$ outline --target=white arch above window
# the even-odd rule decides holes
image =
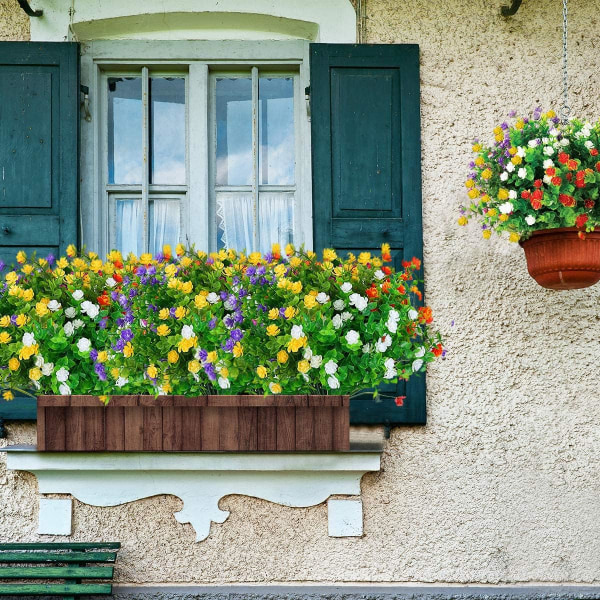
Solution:
[[[82,41],[103,39],[210,40],[271,40],[300,39],[331,43],[352,43],[356,41],[356,15],[350,0],[239,0],[120,0],[52,0],[44,4],[43,17],[31,18],[31,41],[61,41],[74,38]]]

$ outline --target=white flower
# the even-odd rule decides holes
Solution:
[[[62,383],[59,387],[59,393],[62,395],[69,395],[71,394],[71,390],[69,386],[64,383]]]
[[[512,173],[515,169],[515,165],[511,162],[510,162],[505,166],[507,172]]]
[[[194,333],[193,326],[188,325],[184,325],[181,332],[183,339],[191,339],[194,337]]]
[[[356,293],[350,295],[349,300],[350,304],[356,307],[360,312],[364,311],[368,304],[368,299]]]
[[[329,375],[333,375],[337,372],[338,366],[333,360],[329,360],[324,366],[325,372]]]
[[[50,311],[54,312],[58,311],[61,307],[61,304],[56,300],[52,300],[48,303],[47,307]]]
[[[353,320],[354,317],[353,316],[350,312],[346,311],[341,314],[342,321],[345,322],[349,320]]]
[[[545,146],[543,150],[544,154],[548,156],[552,156],[553,155],[555,151],[554,147],[550,146]]]
[[[333,375],[328,378],[328,386],[332,389],[337,389],[341,386],[339,380]]]
[[[543,163],[543,168],[546,169],[550,168],[554,166],[554,162],[550,159],[546,159]]]
[[[35,366],[39,368],[41,368],[45,363],[44,357],[39,354],[35,356]]]
[[[397,372],[396,369],[391,369],[393,370],[386,370],[386,371],[384,375],[384,379],[392,379],[396,377],[397,376]]]
[[[594,147],[594,143],[589,140],[587,140],[584,144],[586,148],[590,149]]]
[[[418,311],[414,309],[410,309],[408,312],[408,315],[409,319],[414,320],[416,320],[418,316]]]
[[[509,176],[508,172],[505,171],[501,173],[500,178],[501,181],[507,181]]]
[[[61,382],[63,383],[67,381],[69,376],[69,372],[66,368],[62,367],[57,371],[56,375],[57,381]]]
[[[73,325],[74,329],[78,329],[84,326],[84,322],[80,319],[76,319],[73,321]]]
[[[413,372],[416,372],[420,370],[423,365],[423,360],[421,359],[415,359],[412,364],[412,368]]]
[[[386,275],[385,274],[382,270],[378,269],[374,274],[374,277],[379,280],[380,280],[384,279]]]
[[[548,185],[551,184],[552,179],[553,178],[548,175],[544,175],[543,180],[544,183]]]
[[[86,313],[88,309],[92,306],[92,304],[91,302],[86,300],[87,301],[82,302],[81,307],[82,312]]]
[[[548,137],[543,137],[542,139],[542,143],[544,144],[548,144],[550,140],[549,139]]]
[[[527,225],[534,225],[536,221],[535,217],[531,215],[527,215],[525,218]]]
[[[415,357],[417,358],[421,358],[425,355],[426,351],[424,347],[422,345],[415,353]]]
[[[363,345],[362,350],[363,353],[367,354],[371,352],[371,344],[367,343]]]
[[[95,304],[92,304],[88,309],[87,314],[91,319],[95,319],[98,316],[99,312],[99,306]]]
[[[312,349],[308,346],[307,346],[304,351],[303,354],[303,358],[306,360],[311,360],[312,356],[313,356]]]
[[[390,319],[388,317],[388,321],[386,322],[386,326],[389,332],[392,333],[396,333],[397,331],[398,326],[398,322]]]
[[[123,377],[119,377],[115,382],[116,386],[120,388],[124,386],[128,383],[128,379]]]
[[[386,335],[380,338],[379,339],[376,343],[375,348],[377,352],[383,353],[388,349],[392,342],[391,336]]]
[[[513,206],[511,202],[505,202],[498,207],[501,213],[504,214],[510,214],[513,210]]]
[[[509,190],[509,198],[513,200],[516,199],[517,199],[517,194],[516,190]]]
[[[310,364],[311,368],[318,368],[321,366],[322,362],[322,356],[320,355],[313,355],[310,360]]]
[[[218,383],[221,389],[226,389],[230,388],[230,384],[231,386],[229,379],[223,377],[219,377],[218,379]]]
[[[272,383],[269,383],[269,389],[273,394],[276,393],[280,393],[277,391],[273,391],[276,390],[275,386],[278,385],[274,382],[270,382]]]
[[[346,340],[349,345],[353,345],[359,343],[360,339],[359,333],[358,332],[354,330],[349,330],[351,331],[348,331],[345,337]]]
[[[336,300],[335,300],[333,304],[335,310],[340,311],[344,309],[345,308],[345,304],[344,300],[340,299]]]
[[[77,346],[80,352],[87,352],[90,350],[91,346],[91,342],[88,338],[82,337],[77,342]]]
[[[82,290],[75,290],[72,295],[73,298],[78,301],[82,299],[84,296],[84,294]]]
[[[538,146],[540,142],[536,139],[535,139],[528,141],[528,145],[530,148],[534,148]]]
[[[236,299],[231,297],[228,297],[224,302],[224,307],[228,310],[234,310],[236,306]]]
[[[75,330],[75,328],[72,322],[66,322],[63,327],[65,334],[69,337],[73,335]]]
[[[391,321],[399,321],[400,317],[400,313],[396,310],[392,308],[390,310],[388,314],[388,319]]]
[[[524,148],[519,146],[517,149],[517,155],[524,159],[525,156],[525,150]]]
[[[555,136],[555,137],[559,134],[559,130],[557,128],[553,127],[549,130],[550,135]]]
[[[211,292],[207,295],[206,299],[210,304],[214,304],[218,302],[219,301],[219,297],[215,292]]]
[[[397,371],[395,367],[395,362],[393,358],[387,358],[385,361],[384,365],[386,369],[384,376],[385,379],[392,379],[397,376]]]
[[[36,390],[38,390],[41,388],[41,384],[39,382],[32,379],[30,379],[31,384],[33,385]]]
[[[352,284],[348,282],[344,282],[341,286],[341,291],[345,293],[349,293],[352,289]]]
[[[570,144],[570,140],[567,138],[562,138],[559,143],[563,146],[568,146]]]
[[[49,362],[51,363],[44,363],[41,367],[42,374],[45,376],[49,376],[53,373],[54,367],[54,363]]]
[[[519,178],[524,179],[527,175],[527,170],[524,168],[520,168],[517,174]]]
[[[341,328],[343,324],[343,320],[341,315],[336,313],[332,319],[332,322],[335,329],[337,329]]]
[[[325,304],[329,300],[329,296],[323,292],[319,292],[316,297],[316,301],[321,304]]]
[[[65,310],[65,315],[66,317],[71,319],[75,317],[77,313],[77,312],[76,308],[72,307],[67,307]]]
[[[29,347],[35,345],[35,337],[33,333],[25,333],[22,338],[22,342],[24,346]]]
[[[299,339],[305,336],[304,335],[303,329],[301,325],[294,325],[291,330],[291,337],[294,339]]]
[[[111,277],[108,277],[106,281],[106,285],[111,288],[117,285],[117,283],[115,279]]]

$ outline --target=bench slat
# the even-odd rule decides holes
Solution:
[[[47,549],[54,550],[54,549],[81,550],[104,549],[109,550],[118,550],[121,546],[120,542],[99,542],[95,543],[79,542],[75,542],[71,543],[0,543],[0,551],[7,550],[43,550]]]
[[[112,594],[112,584],[2,584],[0,587],[0,596],[21,595],[73,595],[96,594]]]
[[[116,553],[112,552],[67,552],[63,553],[57,552],[0,552],[0,563],[27,563],[54,562],[58,563],[65,562],[88,563],[93,562],[115,562],[116,557]]]
[[[46,567],[42,566],[38,567],[0,567],[0,579],[35,579],[92,579],[113,578],[114,567]]]

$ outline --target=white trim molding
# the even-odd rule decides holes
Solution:
[[[360,482],[363,474],[380,470],[380,452],[310,453],[60,453],[38,452],[32,447],[7,447],[7,469],[31,472],[37,477],[40,494],[69,494],[86,504],[107,507],[164,494],[178,496],[185,504],[174,516],[181,523],[191,523],[200,542],[210,534],[211,522],[223,523],[230,513],[219,508],[220,499],[230,494],[252,496],[290,507],[306,507],[318,505],[333,495],[360,497]],[[362,530],[362,505],[353,504],[352,526],[333,532],[335,536],[359,535]]]
[[[30,19],[31,41],[49,41],[111,39],[144,39],[167,40],[182,39],[219,40],[269,40],[300,39],[331,43],[356,43],[356,14],[350,0],[255,0],[246,7],[237,0],[171,0],[167,3],[163,0],[103,0],[99,2],[84,0],[48,0],[43,4],[44,16]]]

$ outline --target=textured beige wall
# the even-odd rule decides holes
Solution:
[[[366,533],[362,539],[328,539],[326,506],[303,509],[282,508],[264,501],[234,496],[220,502],[232,515],[223,525],[213,525],[209,539],[196,545],[191,527],[177,523],[171,513],[182,505],[175,497],[158,497],[120,507],[99,509],[75,503],[75,540],[118,539],[124,543],[118,564],[118,579],[131,582],[456,582],[461,583],[600,582],[600,404],[598,400],[599,286],[583,291],[553,292],[542,290],[527,276],[521,248],[499,241],[483,242],[476,227],[460,229],[456,226],[456,206],[464,200],[463,183],[473,136],[485,137],[512,107],[522,111],[557,105],[560,95],[560,2],[527,0],[514,18],[504,21],[498,11],[507,0],[403,0],[368,0],[367,34],[370,42],[420,44],[422,56],[422,115],[425,252],[428,299],[447,338],[448,358],[429,369],[428,427],[395,429],[384,454],[382,472],[362,479]],[[600,0],[570,0],[572,104],[578,115],[600,117],[600,59],[596,37]],[[35,540],[36,481],[31,475],[0,472],[0,539]],[[12,426],[10,442],[33,441],[33,427]]]
[[[29,19],[22,9],[18,5],[17,0],[3,0],[0,4],[0,41],[17,41],[28,40],[30,36],[29,31]]]

